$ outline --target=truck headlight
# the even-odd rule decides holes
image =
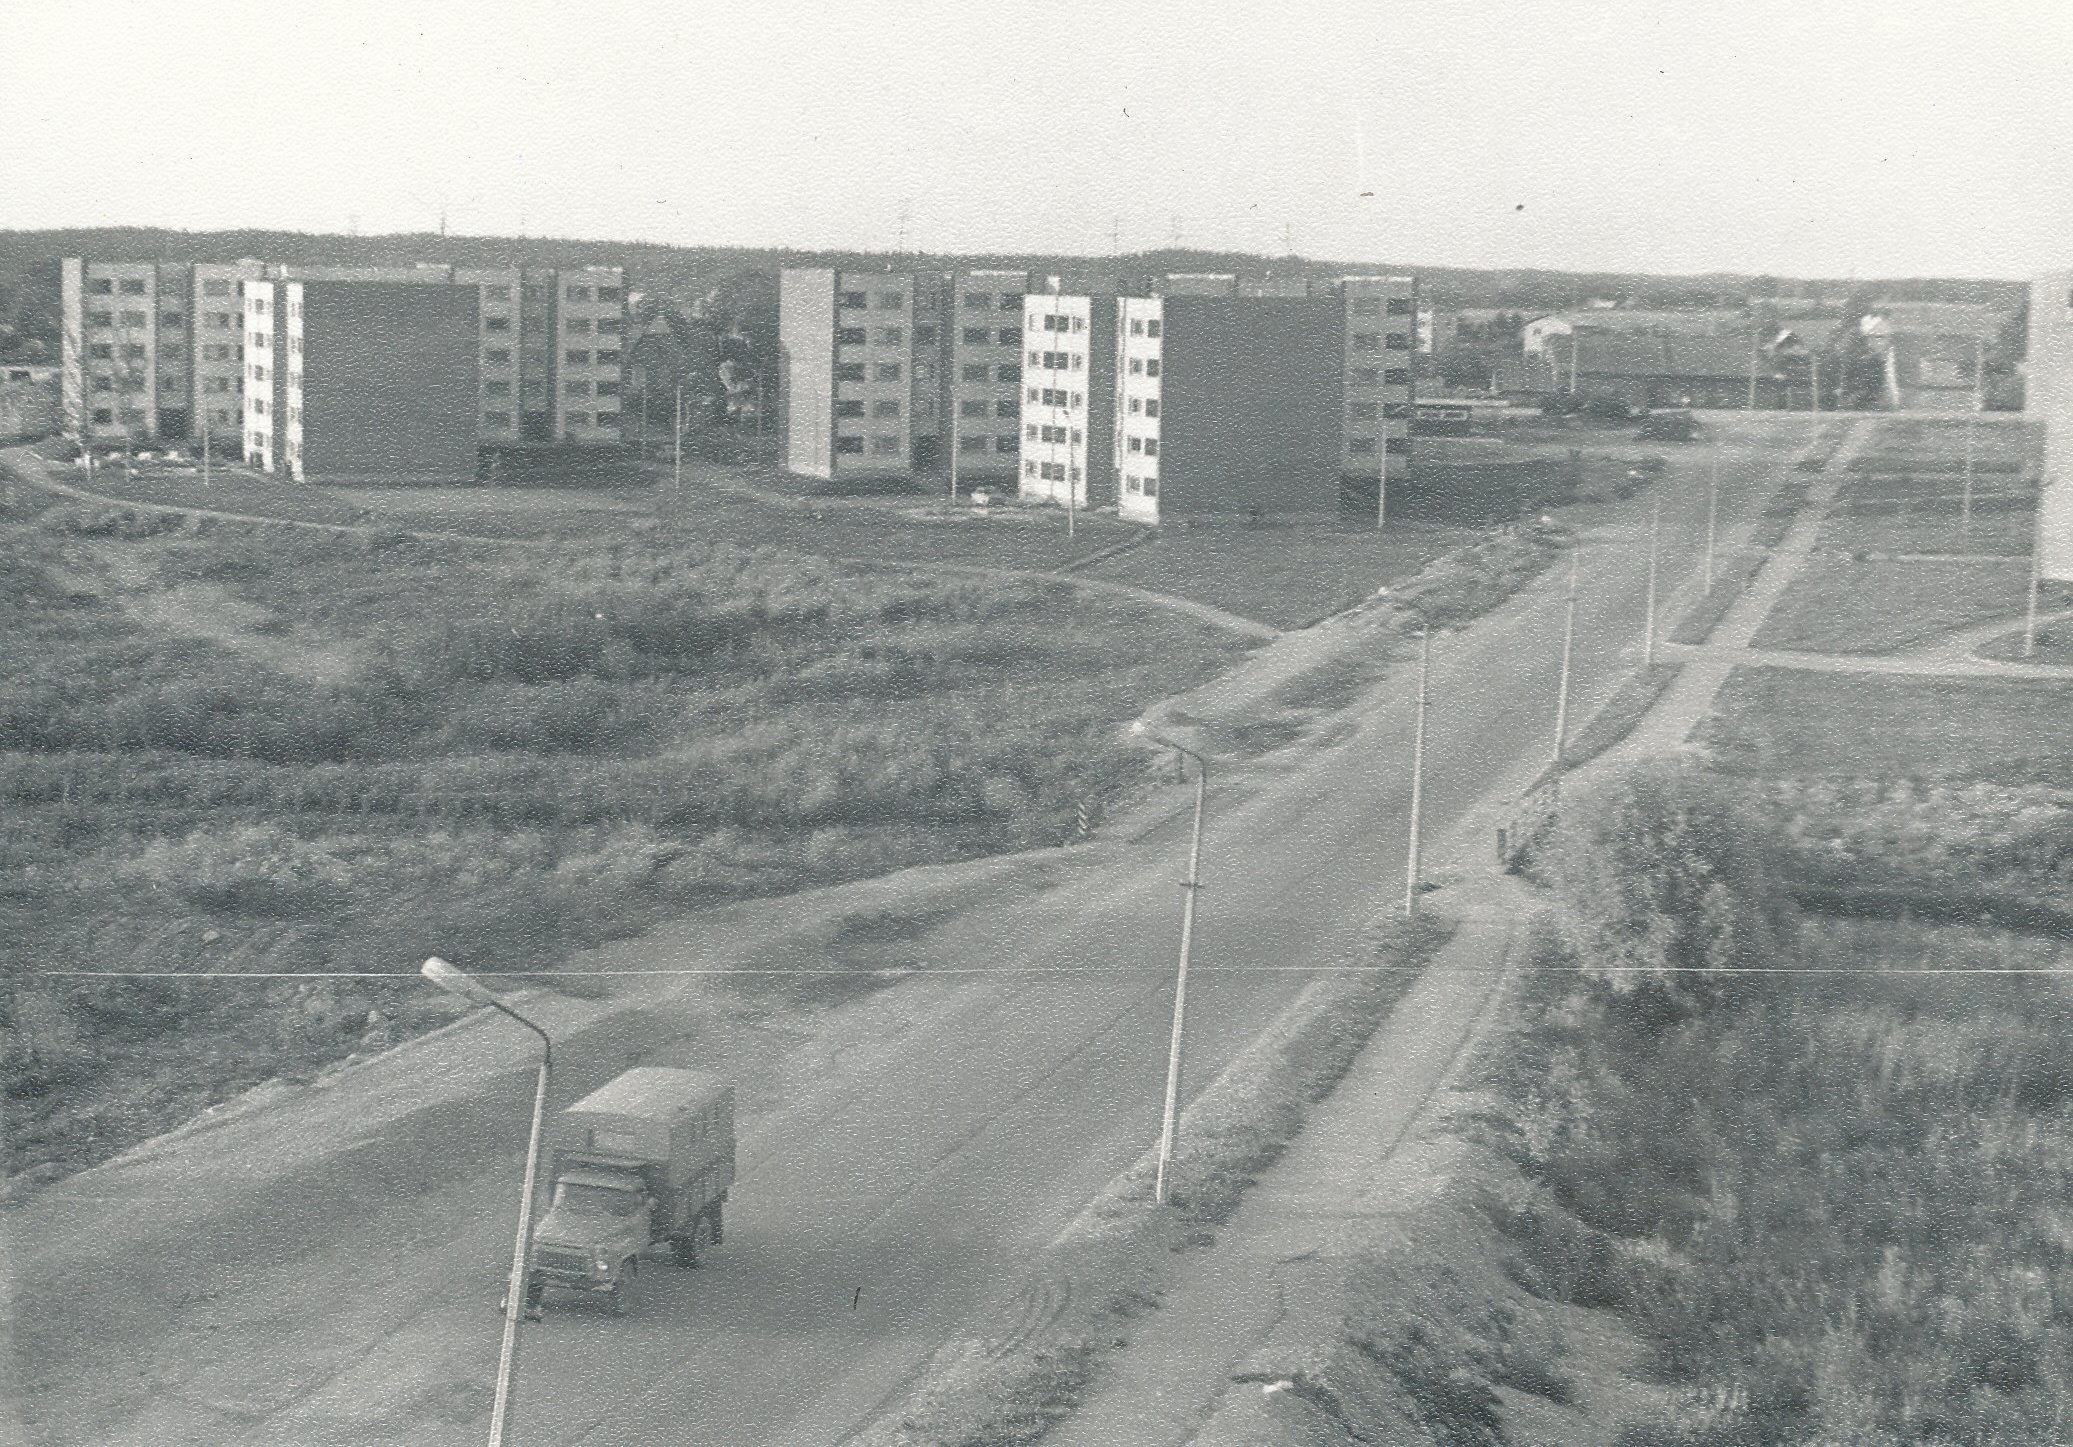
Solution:
[[[603,1252],[594,1252],[592,1260],[593,1275],[608,1275],[612,1269],[613,1264],[609,1257]]]

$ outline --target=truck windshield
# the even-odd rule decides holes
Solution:
[[[555,1201],[556,1206],[587,1214],[606,1214],[616,1217],[634,1215],[640,1208],[640,1199],[635,1193],[601,1186],[563,1182],[558,1186]]]

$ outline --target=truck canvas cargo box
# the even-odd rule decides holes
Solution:
[[[723,1159],[731,1170],[733,1155],[733,1087],[720,1079],[700,1072],[666,1067],[642,1067],[630,1070],[566,1109],[557,1121],[554,1144],[558,1156],[666,1168],[666,1178],[674,1185]]]

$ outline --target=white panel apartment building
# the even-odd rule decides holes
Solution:
[[[64,358],[60,393],[68,434],[97,445],[171,443],[199,446],[205,431],[218,446],[257,446],[265,470],[278,470],[285,458],[280,375],[286,321],[274,283],[290,279],[473,283],[481,302],[481,404],[477,439],[484,446],[615,445],[623,440],[626,304],[622,267],[504,268],[302,266],[246,260],[233,263],[132,263],[68,257],[62,264]]]
[[[1038,291],[1024,297],[1020,475],[1017,488],[1021,496],[1084,509],[1115,505],[1116,298],[1109,296],[1072,295]]]

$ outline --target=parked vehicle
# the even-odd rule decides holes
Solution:
[[[535,1229],[527,1301],[537,1305],[548,1288],[604,1297],[616,1315],[627,1310],[643,1253],[666,1245],[678,1267],[695,1267],[721,1239],[723,1208],[736,1171],[732,1087],[705,1073],[667,1067],[640,1067],[626,1072],[562,1112],[554,1128],[552,1183],[547,1211]]]

